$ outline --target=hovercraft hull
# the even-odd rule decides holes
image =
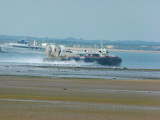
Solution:
[[[120,57],[116,56],[112,57],[114,56],[106,56],[104,57],[94,57],[96,58],[90,57],[83,57],[85,58],[77,57],[68,57],[68,59],[60,58],[62,59],[54,58],[44,58],[43,61],[46,62],[62,61],[69,61],[73,60],[78,61],[83,61],[88,63],[89,62],[97,62],[98,64],[105,65],[114,66],[118,66],[122,63],[122,59]]]

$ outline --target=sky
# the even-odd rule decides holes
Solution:
[[[0,35],[26,36],[42,37],[59,38],[65,38],[70,37],[81,38],[91,40],[103,39],[108,40],[133,40],[152,41],[156,41],[160,42],[160,0],[0,0]]]

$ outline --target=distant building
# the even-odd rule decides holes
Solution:
[[[147,46],[139,46],[145,48],[145,47],[149,47]]]
[[[77,47],[80,48],[80,45],[75,45],[72,47],[77,48]]]
[[[80,47],[80,45],[77,45],[77,47]]]
[[[42,43],[42,46],[47,46],[47,43]]]
[[[112,45],[108,45],[107,44],[106,48],[110,49],[115,47]]]
[[[159,50],[158,51],[160,50],[160,46],[155,46],[151,47],[155,50]]]

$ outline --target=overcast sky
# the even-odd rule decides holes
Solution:
[[[9,35],[28,36],[43,37],[62,38],[71,37],[87,39],[95,39],[118,40],[133,40],[156,41],[160,41],[160,0],[0,0],[0,35]]]

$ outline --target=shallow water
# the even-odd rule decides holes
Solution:
[[[61,77],[68,78],[92,78],[113,79],[160,79],[160,64],[158,60],[160,59],[160,54],[152,53],[139,53],[117,52],[112,52],[112,54],[120,56],[123,60],[123,63],[119,66],[104,66],[94,63],[88,63],[72,61],[52,62],[43,62],[43,58],[46,57],[42,54],[12,53],[0,53],[0,75],[16,75],[37,76],[52,77],[63,78]],[[123,67],[127,67],[128,69],[129,70],[124,70]],[[151,69],[149,70],[144,70],[146,69]]]
[[[160,69],[160,54],[158,53],[146,53],[130,52],[111,52],[111,53],[119,56],[122,57],[123,61],[122,66],[130,68],[143,69]]]

